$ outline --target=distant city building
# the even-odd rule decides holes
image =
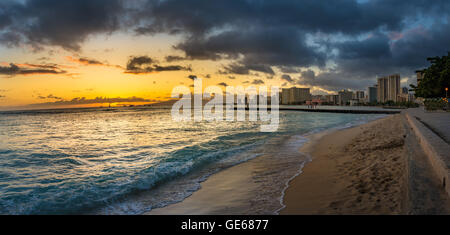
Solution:
[[[377,102],[377,98],[378,92],[377,93],[378,88],[377,90],[377,85],[376,85],[372,87],[368,87],[367,92],[367,102],[370,103],[375,103]]]
[[[407,87],[403,87],[402,90],[402,94],[408,94],[409,93],[409,89]]]
[[[311,100],[310,88],[302,88],[292,87],[292,88],[285,89],[287,88],[282,89],[281,95],[282,97],[282,101],[281,103],[285,105],[290,104],[299,104],[304,103],[308,100]]]
[[[384,102],[391,101],[398,102],[400,93],[401,93],[400,82],[400,75],[398,74],[393,74],[395,75],[385,76],[387,77],[378,78],[378,89],[377,94],[378,92],[377,99],[378,101],[383,103]]]
[[[300,88],[293,87],[290,91],[290,97],[291,101],[295,104],[303,103],[311,99],[310,88]]]
[[[339,95],[332,95],[332,99],[333,99],[335,105],[336,103],[336,106],[339,102]]]
[[[363,91],[356,91],[353,96],[353,100],[354,99],[359,101],[359,103],[364,103],[365,101],[365,92]]]
[[[281,101],[280,103],[284,105],[288,105],[289,103],[289,92],[290,94],[289,90],[291,90],[287,88],[283,88],[280,96],[281,97]]]
[[[416,71],[417,79],[417,84],[418,86],[421,80],[422,80],[424,75],[424,71],[422,70],[418,70]]]
[[[306,105],[323,105],[324,102],[327,102],[325,100],[318,98],[312,98],[312,100],[306,101]]]
[[[399,95],[398,102],[413,102],[415,101],[414,96],[414,94],[410,93],[408,94],[403,94]]]
[[[415,102],[415,97],[413,93],[409,93],[408,96],[408,101],[411,102]]]
[[[338,93],[338,104],[341,105],[348,105],[346,104],[350,102],[349,101],[353,99],[353,92],[347,90],[343,90],[339,92]]]
[[[349,100],[349,105],[352,106],[356,106],[360,104],[360,100],[358,99],[353,99]]]
[[[363,91],[356,91],[354,94],[354,99],[359,99],[357,100],[361,99],[364,99],[365,97],[365,92]]]
[[[404,88],[407,88],[405,87],[403,88],[402,89],[402,94],[399,95],[399,102],[415,102],[415,98],[413,93],[409,93],[409,90]]]
[[[338,104],[338,95],[327,95],[326,94],[325,99],[327,103],[335,105]]]
[[[321,100],[326,101],[326,97],[323,95],[312,95],[311,98],[313,100]]]

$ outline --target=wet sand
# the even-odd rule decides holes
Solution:
[[[301,151],[311,153],[312,161],[304,167],[302,174],[290,182],[284,200],[286,207],[279,214],[395,214],[448,213],[449,203],[439,188],[437,180],[435,181],[424,157],[418,155],[414,157],[410,150],[417,144],[405,124],[403,116],[399,114],[371,122],[367,124],[352,128],[338,131],[325,136],[316,142],[312,142],[304,146]],[[422,167],[421,174],[426,177],[419,177],[415,174],[411,174],[412,167],[418,164],[418,160],[413,158],[420,158]]]
[[[210,176],[207,180],[201,183],[201,188],[183,201],[165,207],[152,210],[146,214],[154,215],[175,214],[195,215],[234,214],[244,215],[249,214],[274,214],[282,207],[280,201],[283,197],[282,193],[287,186],[287,182],[295,176],[299,174],[304,164],[309,161],[309,157],[298,152],[299,147],[308,140],[301,136],[286,136],[273,139],[260,148],[253,150],[259,156],[250,160],[223,170]]]
[[[450,201],[439,187],[439,181],[431,170],[429,163],[420,148],[415,137],[410,130],[402,114],[397,114],[359,126],[336,131],[322,132],[308,137],[309,141],[302,146],[306,138],[299,136],[286,137],[268,143],[261,149],[255,150],[260,156],[214,174],[201,184],[201,188],[183,201],[163,208],[155,209],[145,214],[238,214],[242,215],[251,214],[395,214],[450,214]]]

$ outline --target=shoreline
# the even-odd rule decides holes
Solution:
[[[275,212],[276,215],[278,215],[287,207],[285,203],[286,192],[290,186],[291,182],[301,175],[304,171],[305,166],[309,164],[313,161],[313,159],[311,155],[311,151],[309,151],[319,140],[325,136],[337,131],[341,130],[343,129],[338,129],[334,130],[328,130],[320,132],[307,136],[308,140],[303,146],[299,146],[299,153],[303,154],[307,156],[308,156],[309,160],[302,165],[301,169],[298,170],[297,174],[293,175],[285,184],[285,188],[282,190],[280,199],[280,203],[281,207],[277,210]],[[352,128],[354,127],[349,127]]]
[[[354,127],[336,131],[324,136],[314,143],[304,147],[300,151],[310,153],[313,159],[311,163],[305,166],[303,174],[291,181],[289,188],[287,189],[285,198],[286,208],[279,213],[283,214],[349,214],[362,214],[356,212],[355,204],[362,204],[362,198],[358,194],[355,198],[349,187],[353,190],[352,183],[359,183],[357,179],[351,179],[341,175],[344,170],[354,170],[360,166],[352,163],[351,153],[345,148],[353,143],[351,142],[360,135],[376,126],[383,125],[391,121],[396,116],[390,116],[385,118],[380,119],[361,125]],[[364,213],[364,211],[358,208],[363,215],[371,212]],[[401,209],[396,208],[395,212],[400,213]],[[374,139],[380,138],[380,136],[373,135]],[[349,166],[342,166],[345,164],[353,164]],[[357,172],[350,172],[358,176]],[[345,207],[345,211],[338,211]],[[361,182],[362,187],[366,186]],[[383,212],[388,213],[389,209]]]
[[[156,208],[143,214],[151,215],[192,214],[196,215],[213,214],[277,214],[285,209],[285,192],[290,188],[290,182],[303,174],[303,168],[312,162],[309,151],[299,151],[300,149],[304,150],[309,148],[318,142],[321,138],[337,131],[350,129],[366,124],[364,123],[360,124],[356,123],[351,126],[343,126],[304,135],[297,135],[276,137],[263,146],[262,149],[256,150],[259,156],[249,160],[219,171],[210,176],[204,181],[200,183],[200,189],[194,192],[182,201],[160,208]],[[374,120],[385,119],[385,117]]]
[[[180,202],[160,208],[156,208],[144,214],[151,215],[176,215],[180,214],[189,215],[232,215],[237,214],[246,215],[259,214],[264,215],[271,214],[280,209],[281,193],[286,186],[286,182],[294,175],[298,174],[305,162],[309,161],[308,156],[300,154],[299,156],[298,148],[308,140],[302,136],[295,135],[293,136],[285,136],[275,137],[259,148],[252,150],[257,152],[260,156],[254,158],[222,170],[211,175],[204,181],[200,183],[202,187]]]
[[[305,166],[301,175],[293,179],[287,188],[284,200],[287,207],[280,211],[282,215],[319,214],[368,214],[372,215],[383,214],[450,214],[450,203],[444,192],[439,186],[439,181],[432,170],[417,142],[416,136],[411,132],[404,115],[398,114],[370,122],[356,127],[336,131],[324,136],[317,141],[304,146],[300,151],[310,152],[313,161]]]

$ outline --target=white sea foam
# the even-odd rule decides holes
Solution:
[[[280,112],[280,127],[277,133],[259,133],[259,123],[245,122],[221,122],[175,123],[171,121],[169,110],[141,109],[124,109],[113,112],[93,109],[86,111],[69,110],[56,112],[14,113],[0,115],[0,198],[0,214],[68,214],[72,213],[139,214],[155,208],[162,207],[181,201],[200,188],[200,183],[213,174],[228,167],[259,157],[270,154],[276,155],[282,160],[288,162],[295,159],[294,154],[284,160],[285,153],[279,151],[281,142],[276,141],[290,136],[301,136],[335,127],[343,127],[375,118],[381,115],[362,115],[294,112]],[[258,197],[262,198],[266,197],[265,192],[271,193],[270,197],[277,200],[285,187],[285,181],[291,178],[302,168],[302,162],[297,159],[295,164],[285,166],[291,169],[279,178],[283,179],[282,188],[273,189],[269,182]],[[303,140],[293,138],[290,152],[294,152]],[[267,176],[255,175],[261,179],[270,180]]]

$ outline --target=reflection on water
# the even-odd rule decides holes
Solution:
[[[236,154],[261,145],[269,138],[275,136],[307,133],[337,126],[343,126],[379,117],[379,115],[326,114],[293,112],[280,112],[280,127],[278,133],[259,133],[259,123],[249,122],[172,122],[169,109],[143,109],[121,108],[117,109],[66,110],[54,112],[0,113],[0,214],[47,214],[80,213],[108,205],[141,191],[147,191],[156,185],[168,183],[193,171],[202,172],[206,175],[218,169],[218,164],[229,159],[229,165],[243,160],[233,158]],[[172,203],[171,195],[167,195],[154,204]],[[177,198],[183,198],[185,191],[194,189],[179,187],[177,193]],[[143,209],[133,208],[131,212],[120,211],[120,213],[141,213]]]

